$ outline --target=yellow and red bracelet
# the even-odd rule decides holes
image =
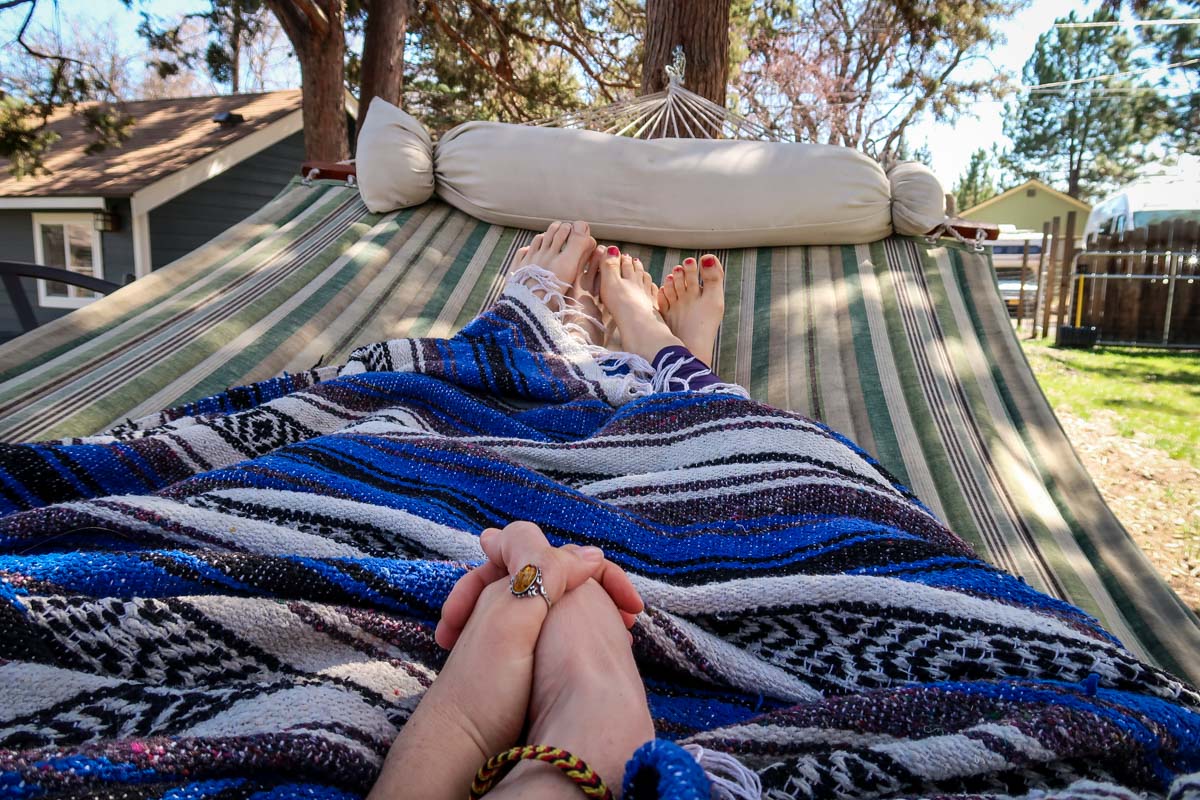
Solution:
[[[470,788],[469,800],[477,800],[489,791],[512,769],[522,760],[536,760],[554,766],[579,787],[586,796],[600,800],[613,800],[613,795],[598,774],[581,759],[562,749],[544,745],[525,745],[511,748],[492,757],[478,771]]]

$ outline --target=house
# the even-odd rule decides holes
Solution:
[[[1067,215],[1071,210],[1076,212],[1076,233],[1081,237],[1091,206],[1084,202],[1059,191],[1036,179],[1032,179],[959,213],[965,219],[998,224],[1010,224],[1019,230],[1042,231],[1044,223],[1052,220],[1056,216],[1061,217],[1064,233]]]
[[[144,276],[202,245],[264,205],[297,173],[304,155],[300,89],[265,93],[127,102],[123,108],[136,119],[128,141],[89,156],[85,151],[92,139],[79,117],[63,109],[49,123],[60,138],[44,160],[49,173],[16,180],[0,159],[0,259],[65,268],[120,284]],[[62,283],[22,278],[40,325],[97,299],[93,293]],[[21,330],[9,298],[0,292],[0,338],[8,338]],[[353,99],[348,96],[348,113],[354,114]]]

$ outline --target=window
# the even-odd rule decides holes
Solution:
[[[72,214],[33,214],[36,262],[42,265],[62,269],[103,279],[100,233],[94,230],[92,213]],[[88,304],[99,296],[95,292],[59,282],[38,279],[38,303],[44,308],[77,308]]]

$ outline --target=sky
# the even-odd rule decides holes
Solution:
[[[990,149],[995,142],[1003,147],[1008,143],[1002,132],[1002,105],[999,101],[987,100],[974,105],[957,122],[936,124],[928,121],[915,125],[907,139],[913,148],[926,142],[933,157],[933,169],[948,190],[965,170],[972,152],[978,148]],[[77,28],[111,18],[120,41],[131,51],[141,50],[142,44],[136,33],[140,10],[152,8],[155,15],[169,17],[205,6],[202,0],[135,0],[133,10],[126,10],[119,0],[59,0],[58,4],[44,0],[39,4],[38,19],[47,26],[57,25]],[[1098,5],[1098,0],[1034,0],[1028,7],[1000,26],[1005,42],[969,68],[986,74],[996,66],[1018,76],[1025,61],[1032,53],[1038,35],[1049,29],[1055,18],[1074,10],[1087,15]],[[11,11],[0,13],[0,35],[13,29],[15,15]]]

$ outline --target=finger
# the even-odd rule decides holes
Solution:
[[[594,578],[606,591],[618,609],[633,614],[641,613],[644,606],[639,594],[626,574],[621,568],[604,558],[599,548],[562,549],[552,547],[538,527],[530,522],[521,521],[510,524],[501,531],[481,536],[481,543],[491,562],[500,565],[510,576],[526,564],[535,564],[542,570],[543,585],[552,604],[566,592],[579,587],[590,578]],[[589,559],[582,557],[588,550],[593,557]]]
[[[622,568],[606,559],[603,563],[598,576],[593,575],[612,599],[619,610],[634,615],[640,614],[644,609],[644,603],[629,577]]]
[[[452,648],[465,626],[483,590],[491,583],[506,577],[505,570],[490,561],[469,571],[457,581],[442,606],[440,618],[435,631],[435,640],[439,645],[448,650]]]

